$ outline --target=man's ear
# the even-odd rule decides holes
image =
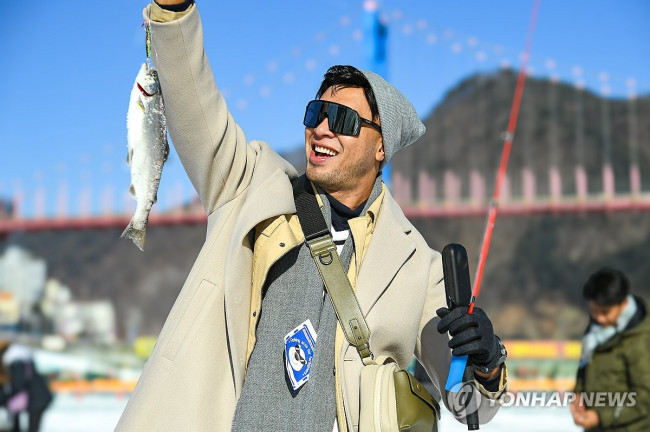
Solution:
[[[380,141],[380,146],[377,151],[375,156],[377,161],[380,162],[384,160],[385,159],[385,155],[383,143],[383,140]]]

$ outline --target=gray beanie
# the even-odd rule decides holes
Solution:
[[[380,165],[382,169],[396,151],[414,142],[423,135],[426,129],[424,125],[420,120],[413,106],[407,98],[378,74],[368,71],[361,71],[365,76],[370,84],[377,102],[382,131],[385,158]]]

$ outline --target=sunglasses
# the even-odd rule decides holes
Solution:
[[[307,105],[303,124],[307,127],[312,128],[317,127],[327,116],[329,129],[334,133],[352,136],[359,136],[361,125],[365,124],[372,127],[381,133],[381,128],[379,124],[361,117],[357,111],[349,107],[333,102],[318,100],[312,100]]]

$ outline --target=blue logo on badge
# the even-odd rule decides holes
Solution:
[[[310,321],[308,319],[285,336],[285,349],[286,369],[293,387],[296,390],[306,383],[309,378],[314,352],[316,334]]]

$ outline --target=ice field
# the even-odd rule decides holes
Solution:
[[[113,431],[128,399],[120,398],[114,395],[86,395],[79,397],[72,395],[60,394],[44,416],[41,432],[108,432]],[[582,430],[573,424],[568,408],[562,407],[503,407],[492,421],[488,424],[481,426],[480,431],[514,431],[525,430],[529,432],[578,432]],[[457,422],[448,411],[443,410],[439,432],[456,432],[467,431],[466,426]]]

